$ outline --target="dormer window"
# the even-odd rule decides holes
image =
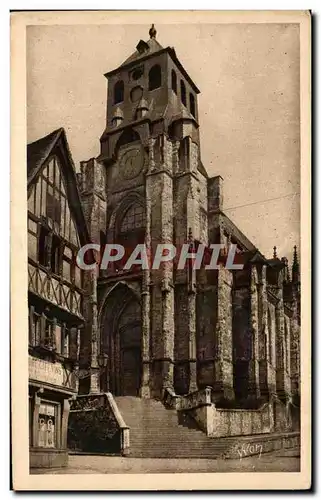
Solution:
[[[161,85],[161,69],[160,65],[154,65],[149,72],[149,89],[150,91],[160,87]]]
[[[136,48],[139,53],[139,54],[143,54],[143,53],[148,51],[149,50],[149,46],[145,41],[141,40],[140,40],[136,47]]]
[[[124,82],[121,80],[115,84],[114,91],[114,104],[118,104],[117,103],[123,102],[124,98]]]

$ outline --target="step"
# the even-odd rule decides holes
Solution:
[[[166,409],[160,401],[123,396],[114,398],[126,425],[130,428],[130,457],[163,458],[216,458],[233,456],[233,447],[246,443],[265,442],[276,440],[273,446],[281,443],[282,435],[275,436],[271,435],[240,436],[221,438],[209,438],[197,426],[196,422],[172,409]]]

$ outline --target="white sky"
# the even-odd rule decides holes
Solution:
[[[178,57],[201,91],[199,98],[199,114],[202,160],[210,176],[220,174],[224,179],[226,213],[267,257],[271,257],[274,244],[278,247],[278,255],[291,257],[293,244],[299,244],[299,226],[300,200],[297,194],[300,189],[299,42],[299,25],[281,24],[244,24],[160,25],[156,24],[158,41],[164,46],[174,46]],[[148,39],[149,25],[75,25],[69,26],[28,26],[27,52],[28,143],[62,126],[65,128],[75,164],[99,154],[99,138],[105,127],[107,82],[103,74],[120,65],[134,50],[139,39]]]

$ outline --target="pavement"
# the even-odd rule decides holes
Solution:
[[[260,455],[248,456],[244,456],[237,459],[174,459],[152,458],[138,458],[111,456],[81,455],[70,455],[68,467],[61,469],[32,469],[30,474],[102,474],[145,473],[169,473],[206,472],[210,473],[217,472],[300,472],[300,451],[298,447],[293,449],[284,449]]]

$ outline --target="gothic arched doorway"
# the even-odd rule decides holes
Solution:
[[[108,354],[108,363],[107,372],[102,376],[101,385],[103,390],[108,390],[117,395],[125,395],[138,396],[141,383],[141,309],[140,304],[136,296],[129,288],[124,285],[119,285],[110,295],[105,304],[105,313],[103,320],[101,351]]]
[[[117,332],[119,339],[119,387],[121,395],[128,395],[137,396],[139,392],[141,380],[141,322],[140,317],[141,313],[139,303],[135,300],[131,300],[124,308],[119,317]]]

